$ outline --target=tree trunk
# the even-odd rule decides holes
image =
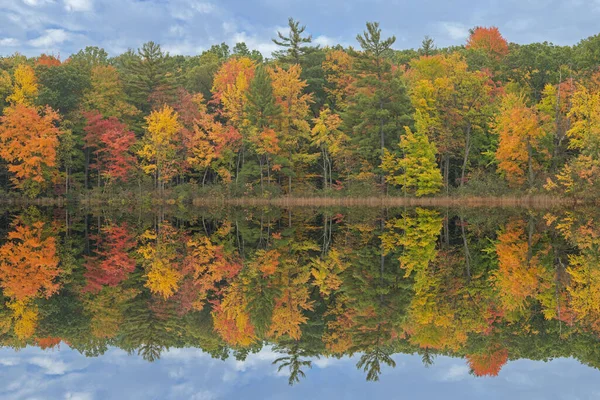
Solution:
[[[470,142],[471,131],[472,127],[470,121],[467,126],[466,132],[465,143],[464,156],[462,168],[461,172],[461,176],[460,187],[463,187],[465,180],[466,169],[467,167],[470,150],[471,143]]]
[[[529,187],[532,188],[534,183],[534,174],[532,160],[533,156],[532,151],[532,147],[530,142],[528,139],[527,143],[528,161],[528,175]]]

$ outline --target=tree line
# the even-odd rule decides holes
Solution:
[[[238,42],[232,49],[223,42],[196,56],[169,55],[153,42],[111,58],[102,48],[88,47],[63,61],[49,54],[30,58],[17,54],[0,59],[0,185],[6,194],[19,193],[28,197],[139,190],[140,194],[152,189],[161,194],[185,189],[194,192],[210,186],[232,196],[254,195],[265,196],[313,192],[355,194],[376,192],[420,196],[447,193],[551,192],[581,197],[593,197],[598,186],[600,114],[600,36],[592,36],[573,46],[557,46],[546,42],[523,45],[507,42],[496,27],[474,27],[465,45],[438,49],[428,36],[417,50],[394,50],[395,37],[384,37],[378,23],[367,23],[365,31],[357,35],[357,47],[316,47],[300,22],[290,19],[288,32],[280,32],[274,42],[279,48],[270,59]]]

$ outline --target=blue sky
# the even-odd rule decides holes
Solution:
[[[421,363],[420,356],[396,355],[397,368],[385,369],[379,383],[365,382],[363,373],[355,368],[356,358],[338,360],[326,359],[316,360],[312,370],[307,371],[307,378],[295,387],[287,386],[287,377],[277,373],[271,362],[278,356],[269,347],[241,362],[233,360],[221,361],[212,359],[198,349],[177,349],[164,353],[159,361],[150,363],[117,349],[110,349],[103,357],[87,358],[63,345],[60,351],[29,348],[16,352],[10,349],[0,349],[0,400],[40,399],[51,400],[144,399],[181,399],[204,400],[231,399],[397,399],[432,399],[437,398],[467,400],[472,399],[596,399],[600,397],[600,371],[584,366],[572,359],[559,359],[548,362],[524,360],[509,362],[497,378],[477,378],[469,375],[465,360],[439,356],[433,366],[427,369]]]
[[[385,34],[397,36],[396,49],[418,47],[424,35],[431,35],[439,46],[464,43],[469,27],[497,25],[508,40],[519,43],[548,40],[556,44],[574,44],[583,38],[599,32],[600,0],[422,0],[418,1],[398,0],[0,0],[0,55],[8,55],[18,51],[30,56],[42,53],[59,53],[64,58],[89,44],[104,47],[112,56],[131,48],[136,48],[148,40],[157,41],[173,54],[197,54],[216,43],[225,42],[231,45],[244,40],[250,47],[269,55],[274,47],[270,40],[286,24],[288,16],[292,16],[305,24],[317,43],[324,45],[336,43],[355,45],[355,36],[364,29],[365,21],[380,21]]]

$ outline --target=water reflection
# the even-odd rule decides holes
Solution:
[[[32,344],[46,350],[64,344],[90,357],[100,356],[113,346],[155,362],[169,348],[196,347],[218,359],[233,357],[239,361],[267,346],[280,355],[273,362],[273,369],[287,374],[290,384],[298,383],[317,357],[357,356],[356,367],[364,372],[367,380],[378,380],[382,370],[396,366],[392,356],[398,353],[419,354],[425,366],[434,364],[436,355],[461,356],[475,376],[496,376],[508,360],[572,357],[589,366],[600,367],[600,275],[599,262],[600,226],[589,213],[556,212],[411,209],[397,210],[235,210],[184,215],[179,212],[113,214],[107,211],[80,212],[31,208],[0,216],[0,341],[2,346],[19,349]]]

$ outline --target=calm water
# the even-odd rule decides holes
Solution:
[[[600,398],[600,214],[593,211],[469,209],[299,209],[163,210],[155,213],[136,210],[105,210],[84,211],[32,208],[8,211],[0,215],[0,399],[142,399],[417,398]]]

